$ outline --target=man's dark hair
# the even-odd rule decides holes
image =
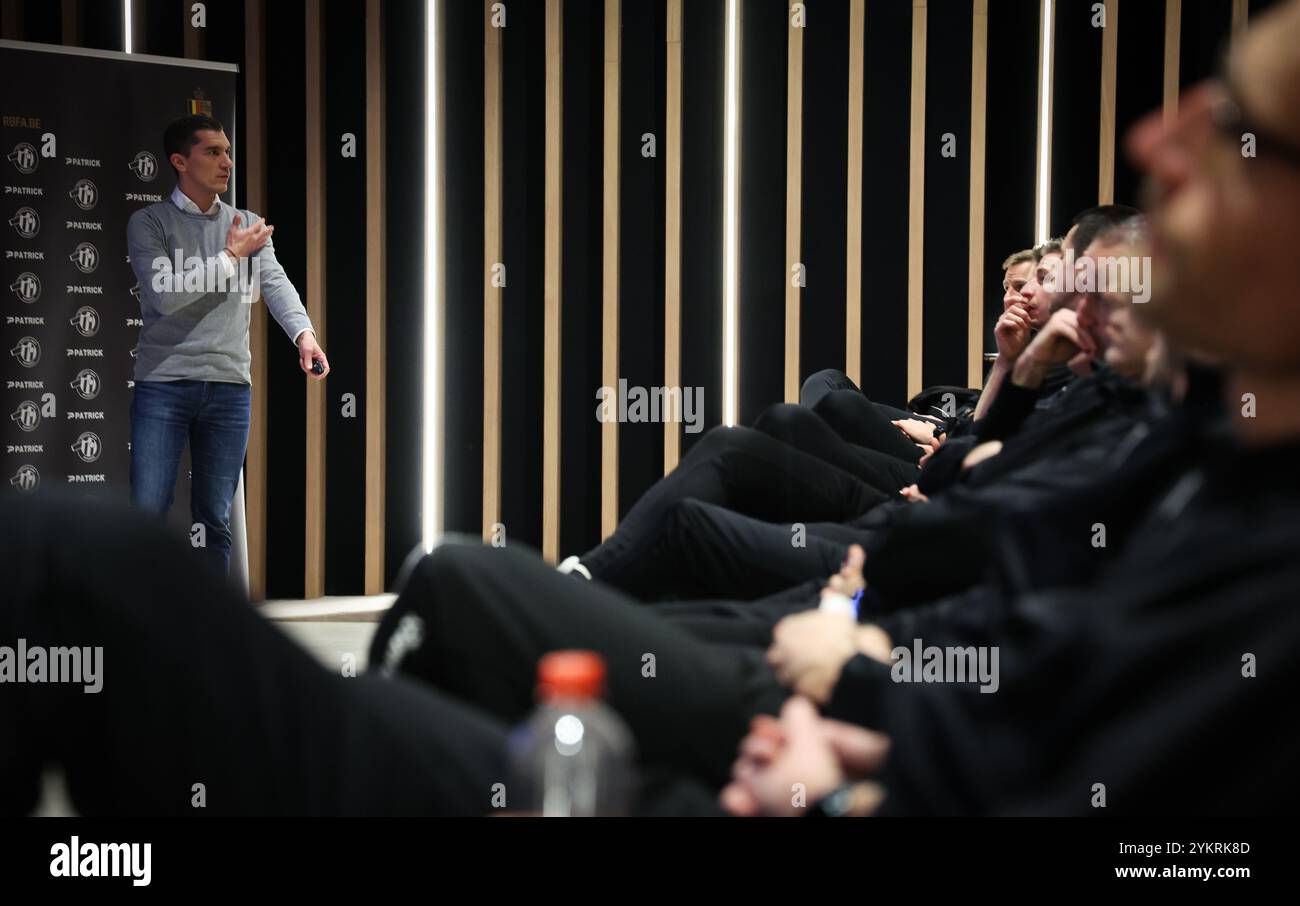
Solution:
[[[1127,205],[1111,204],[1092,207],[1079,213],[1071,223],[1071,228],[1078,227],[1072,240],[1072,247],[1076,254],[1082,254],[1099,234],[1139,216],[1141,212],[1137,209]]]
[[[193,114],[176,119],[167,126],[163,135],[163,148],[169,164],[172,153],[178,153],[187,158],[190,151],[198,142],[196,132],[200,130],[224,131],[223,125],[213,117],[199,114]]]

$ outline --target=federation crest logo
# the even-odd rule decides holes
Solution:
[[[99,395],[102,381],[96,372],[90,369],[82,369],[76,376],[70,385],[82,400],[93,400]]]
[[[40,219],[35,210],[27,205],[18,209],[14,216],[8,222],[23,239],[33,239],[40,231]]]
[[[10,483],[21,492],[26,493],[34,491],[38,488],[40,479],[38,470],[30,465],[24,463],[10,479]]]
[[[22,272],[9,287],[22,302],[29,304],[34,303],[39,300],[41,293],[41,285],[39,279],[32,272]]]
[[[95,271],[99,263],[100,256],[96,247],[87,241],[78,244],[69,258],[83,274],[89,274]]]
[[[102,452],[102,442],[98,435],[90,431],[81,433],[71,447],[72,451],[85,463],[92,463],[98,460]]]
[[[39,426],[41,419],[39,408],[34,402],[25,399],[11,415],[11,418],[23,432],[32,432]]]
[[[74,315],[69,322],[82,337],[91,338],[98,332],[100,325],[100,317],[95,309],[89,306],[81,306]]]
[[[8,155],[8,159],[21,174],[28,175],[34,173],[39,163],[39,157],[35,148],[30,143],[20,142],[14,148],[12,152]]]
[[[99,197],[97,188],[93,182],[85,178],[77,180],[69,195],[77,206],[82,210],[89,211],[95,207]]]
[[[34,337],[26,336],[21,338],[15,346],[10,350],[10,354],[15,357],[22,366],[29,368],[33,367],[39,362],[41,354],[40,344]]]
[[[146,151],[139,151],[127,166],[142,182],[151,182],[158,175],[158,162],[154,155]]]

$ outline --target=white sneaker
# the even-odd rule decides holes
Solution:
[[[588,569],[582,564],[577,556],[570,556],[560,563],[557,567],[557,571],[563,574],[577,573],[590,582],[592,577]]]

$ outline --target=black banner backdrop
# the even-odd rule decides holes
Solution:
[[[232,65],[0,40],[0,153],[4,154],[0,278],[4,299],[2,435],[1,487],[21,494],[59,488],[94,499],[128,500],[131,387],[141,314],[126,246],[126,221],[138,208],[168,199],[176,181],[160,144],[166,123],[190,112],[205,112],[222,121],[233,144],[237,67]],[[189,530],[188,449],[180,472],[170,521]],[[232,572],[243,569],[242,483],[236,505]],[[234,203],[234,181],[222,201]]]

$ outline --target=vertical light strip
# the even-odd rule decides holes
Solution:
[[[667,0],[666,9],[665,198],[664,386],[670,389],[681,385],[681,202],[682,156],[681,136],[682,122],[682,42],[683,0]],[[677,465],[680,452],[681,424],[673,418],[664,416],[663,466],[665,475]]]
[[[803,110],[803,62],[804,26],[796,27],[787,17],[788,43],[787,78],[786,188],[785,301],[784,349],[784,397],[786,403],[798,403],[800,387],[800,321],[801,288],[794,278],[795,266],[801,264],[802,134]]]
[[[987,63],[988,0],[974,0],[972,27],[970,190],[969,201],[967,361],[968,367],[967,387],[982,388],[983,377],[984,309],[984,259]]]
[[[863,178],[864,44],[865,0],[850,0],[849,27],[848,108],[848,164],[846,194],[847,227],[846,232],[846,375],[853,381],[860,384],[861,363]]]
[[[617,389],[619,376],[619,302],[620,212],[619,208],[620,152],[621,0],[605,0],[603,96],[602,263],[602,386]],[[610,419],[601,423],[601,539],[613,533],[618,521],[619,425],[617,420]]]
[[[1103,33],[1100,98],[1098,204],[1113,204],[1116,142],[1116,102],[1118,23],[1118,0],[1105,0],[1105,25]]]
[[[552,563],[557,561],[560,539],[561,441],[560,437],[562,352],[561,317],[562,313],[563,107],[563,0],[546,0],[545,21],[545,158],[544,162],[543,387],[542,548],[543,558]]]
[[[268,478],[267,415],[267,307],[263,304],[251,305],[249,333],[251,356],[251,382],[250,419],[245,470],[246,528],[247,538],[249,595],[252,602],[264,601],[266,590],[266,527]],[[245,149],[242,178],[246,209],[268,217],[267,194],[265,15],[265,0],[245,0],[245,133],[239,137]]]
[[[306,0],[305,33],[305,154],[307,311],[320,345],[328,349],[327,324],[326,236],[327,220],[325,172],[324,73],[324,0]],[[308,378],[305,389],[305,475],[304,597],[310,599],[324,595],[326,519],[326,400],[324,383]]]
[[[424,550],[431,551],[441,531],[442,522],[441,467],[441,340],[440,255],[441,239],[439,225],[441,167],[438,120],[440,89],[438,46],[438,0],[425,0],[425,47],[424,174],[425,190],[424,213],[423,362],[422,478],[422,535]]]
[[[922,390],[923,372],[923,302],[925,147],[927,12],[927,0],[913,0],[910,118],[908,265],[907,391],[909,398]]]
[[[729,426],[737,424],[738,343],[737,338],[738,276],[739,160],[738,154],[740,103],[740,0],[726,0],[724,164],[723,288],[723,424]]]
[[[368,595],[381,594],[385,589],[386,388],[387,345],[386,340],[386,164],[384,63],[384,0],[366,0],[365,17],[366,131],[365,152],[366,208],[365,234],[366,308],[365,467],[364,592]]]
[[[132,9],[132,0],[123,0],[122,6],[123,36],[123,48],[124,52],[129,54],[134,52],[133,48]]]
[[[1036,160],[1035,245],[1049,238],[1050,233],[1052,104],[1052,83],[1054,52],[1053,36],[1054,30],[1054,0],[1040,0],[1040,34],[1038,80],[1038,111]]]
[[[1179,93],[1179,80],[1182,0],[1166,0],[1165,21],[1163,85],[1163,121],[1167,126],[1177,117]]]

